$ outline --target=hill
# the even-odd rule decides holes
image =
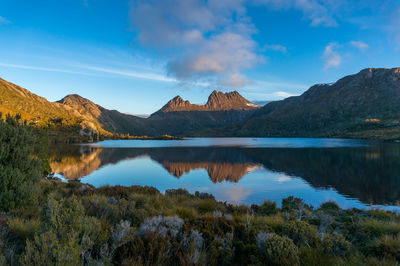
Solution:
[[[13,115],[20,114],[22,119],[34,124],[37,128],[49,128],[51,138],[57,142],[66,142],[95,141],[102,137],[108,138],[118,134],[128,134],[132,136],[158,136],[166,134],[180,136],[188,134],[189,132],[224,126],[248,118],[259,106],[252,103],[245,99],[236,91],[228,93],[214,91],[209,97],[206,105],[198,105],[192,104],[188,101],[183,101],[181,97],[177,96],[148,118],[143,118],[119,112],[115,110],[109,110],[91,101],[76,94],[71,94],[56,102],[50,102],[44,98],[34,94],[23,88],[4,80],[0,78],[0,112]]]
[[[313,86],[301,95],[274,102],[269,103],[255,112],[250,118],[234,125],[214,130],[209,130],[200,134],[223,136],[251,136],[274,137],[344,137],[367,138],[396,139],[400,138],[400,68],[387,69],[379,68],[370,68],[363,70],[356,74],[345,77],[332,84],[319,84]]]
[[[135,135],[139,136],[148,134],[146,127],[146,122],[144,118],[137,117],[132,115],[126,114],[121,113],[115,110],[109,110],[101,106],[96,104],[91,101],[76,94],[71,94],[73,95],[68,95],[59,101],[58,102],[78,112],[86,121],[90,121],[98,125],[103,129],[108,132],[122,134],[128,134]]]

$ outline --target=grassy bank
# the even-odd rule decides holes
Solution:
[[[400,217],[396,214],[380,210],[342,210],[334,202],[326,202],[318,210],[307,205],[300,199],[290,197],[282,201],[282,208],[277,208],[275,203],[267,201],[261,205],[245,206],[237,206],[216,201],[212,195],[201,193],[190,194],[184,190],[169,190],[163,195],[156,188],[135,186],[131,187],[118,186],[97,188],[78,182],[64,183],[55,179],[40,181],[41,192],[38,209],[22,209],[5,213],[0,216],[0,261],[16,264],[35,265],[76,265],[80,264],[131,265],[147,265],[160,264],[183,265],[195,264],[204,265],[266,265],[396,265],[400,259]]]

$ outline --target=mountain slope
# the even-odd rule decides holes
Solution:
[[[400,115],[400,68],[388,69],[375,69],[369,68],[361,71],[357,74],[345,77],[332,84],[322,84],[313,86],[300,96],[290,97],[281,101],[272,102],[259,109],[246,121],[214,131],[209,131],[205,134],[214,135],[251,136],[296,137],[351,137],[396,138],[400,137],[400,129],[399,125]]]
[[[87,120],[96,123],[100,124],[103,129],[109,132],[115,133],[137,135],[145,135],[150,130],[146,130],[146,122],[144,118],[140,118],[135,116],[121,113],[115,110],[109,110],[101,106],[96,104],[91,101],[76,94],[71,94],[73,95],[68,95],[59,101],[58,102],[75,110],[82,116]]]
[[[74,114],[72,109],[59,103],[53,103],[46,100],[46,99],[36,95],[23,88],[4,80],[0,78],[0,113],[13,115],[20,114],[22,119],[29,121],[41,126],[46,126],[53,121],[60,120],[61,118],[61,123],[68,125],[73,125],[78,124],[83,120],[76,114]]]
[[[50,129],[50,136],[62,142],[88,141],[99,135],[108,136],[115,132],[125,134],[127,133],[139,135],[145,135],[146,131],[146,126],[143,121],[145,119],[120,113],[118,111],[106,109],[76,94],[67,96],[57,102],[50,102],[44,98],[32,93],[25,89],[0,78],[0,112],[4,114],[9,114],[13,115],[20,114],[22,119],[34,124],[37,127]]]

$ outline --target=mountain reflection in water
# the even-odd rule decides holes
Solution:
[[[116,164],[122,161],[139,159],[145,157],[159,164],[174,177],[185,180],[185,175],[196,169],[205,169],[212,183],[231,182],[238,182],[243,179],[251,172],[260,169],[281,174],[281,181],[293,177],[304,179],[314,189],[328,190],[333,189],[346,197],[356,199],[366,204],[374,203],[382,205],[386,204],[395,205],[400,198],[400,149],[398,145],[381,145],[358,147],[321,148],[254,148],[232,147],[179,147],[157,148],[99,148],[88,146],[56,146],[51,153],[51,166],[54,172],[70,180],[80,179],[89,176],[98,169],[104,166]],[[266,185],[261,182],[260,186]]]

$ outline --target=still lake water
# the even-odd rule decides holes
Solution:
[[[315,207],[329,200],[335,201],[343,208],[365,208],[371,205],[391,210],[400,211],[400,144],[343,139],[263,138],[196,138],[184,140],[109,140],[91,144],[79,145],[56,145],[51,153],[51,165],[56,176],[66,180],[80,180],[98,187],[105,185],[122,185],[126,186],[137,185],[155,187],[162,192],[172,188],[184,188],[193,193],[197,191],[211,193],[219,200],[234,203],[259,204],[266,200],[276,201],[280,205],[282,199],[289,196],[299,197]]]

